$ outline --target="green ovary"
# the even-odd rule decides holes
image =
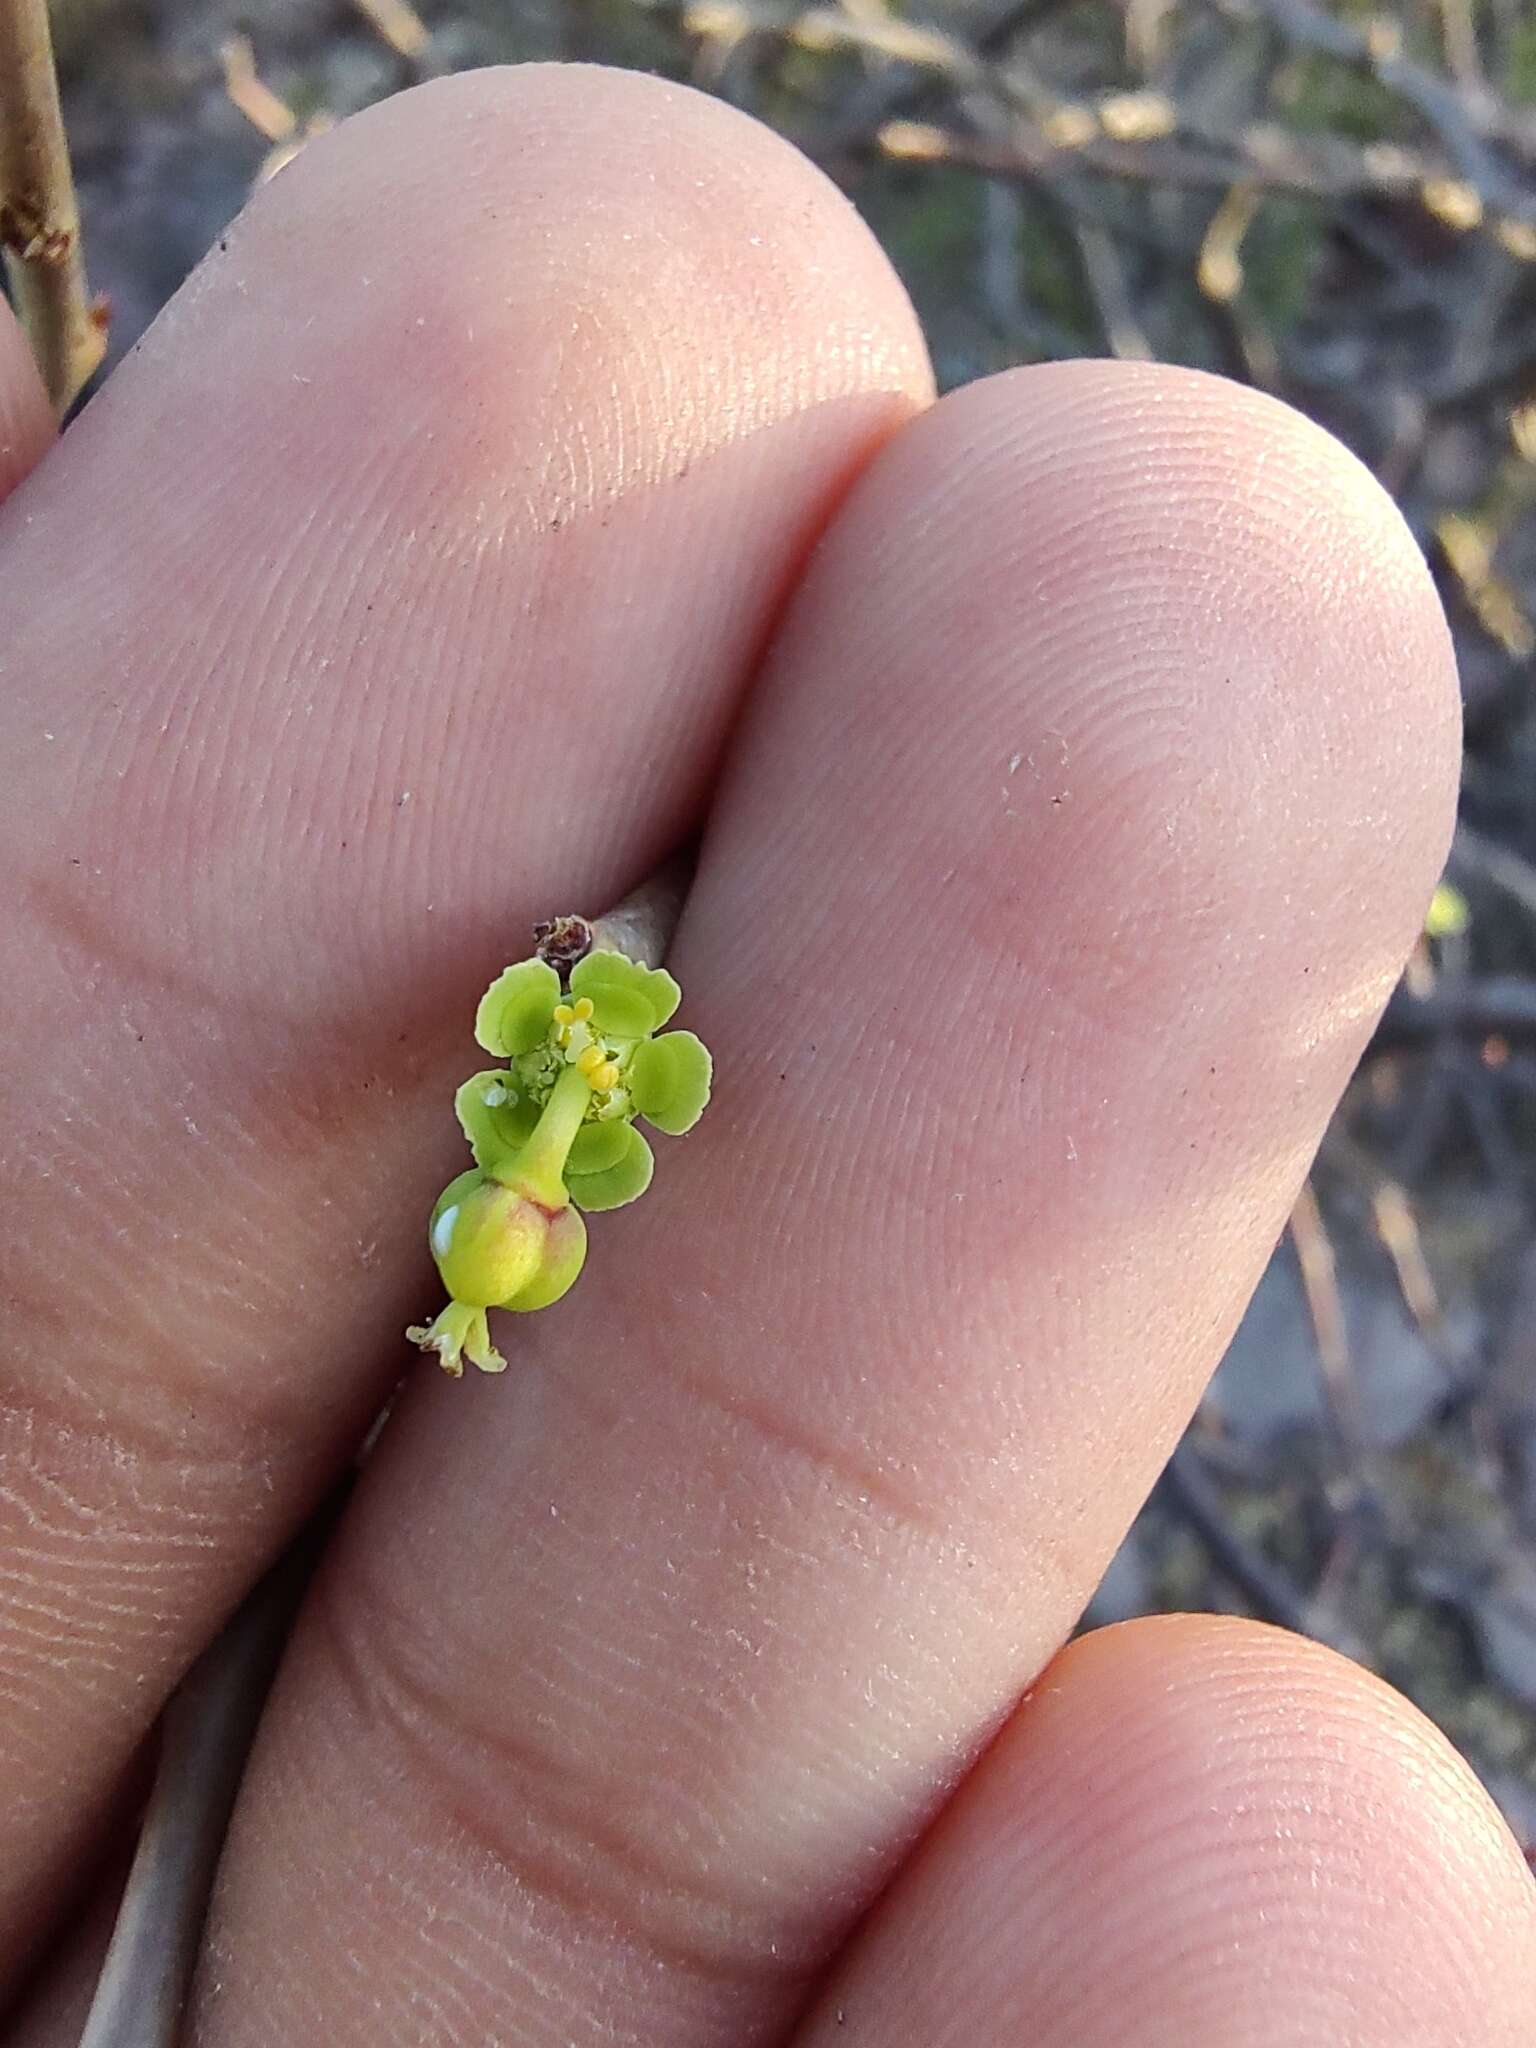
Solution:
[[[445,1371],[459,1376],[465,1358],[485,1372],[502,1371],[506,1363],[491,1342],[487,1318],[489,1307],[526,1312],[551,1305],[570,1288],[584,1264],[588,1236],[581,1216],[569,1205],[551,1212],[524,1192],[472,1170],[449,1185],[434,1210],[429,1243],[451,1299],[430,1326],[415,1326],[407,1333],[414,1343],[436,1352]]]
[[[540,1207],[516,1189],[477,1174],[461,1177],[477,1184],[460,1192],[460,1182],[453,1183],[434,1215],[430,1232],[430,1245],[447,1290],[456,1299],[478,1309],[496,1306],[518,1294],[536,1276],[542,1260],[549,1219]]]

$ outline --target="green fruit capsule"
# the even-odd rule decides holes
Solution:
[[[458,1377],[466,1357],[483,1372],[504,1371],[506,1362],[491,1343],[486,1312],[491,1307],[525,1312],[552,1305],[572,1286],[584,1263],[587,1239],[583,1218],[569,1205],[551,1212],[526,1193],[473,1169],[449,1184],[435,1205],[429,1229],[430,1246],[451,1300],[430,1326],[415,1326],[407,1333],[413,1342],[436,1353],[445,1371]]]
[[[502,1304],[521,1292],[539,1274],[550,1220],[547,1212],[517,1189],[489,1178],[477,1169],[459,1176],[440,1196],[429,1225],[429,1245],[449,1295],[474,1307],[485,1308]]]

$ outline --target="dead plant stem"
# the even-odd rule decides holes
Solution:
[[[9,290],[57,415],[62,417],[99,364],[105,349],[104,322],[88,298],[82,254],[80,224],[60,105],[46,0],[0,0],[0,241]]]

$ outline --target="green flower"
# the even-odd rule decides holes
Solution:
[[[502,1370],[503,1362],[489,1343],[486,1309],[529,1310],[550,1304],[573,1284],[585,1256],[586,1232],[574,1208],[592,1213],[621,1206],[643,1194],[653,1175],[654,1155],[633,1122],[637,1115],[668,1135],[687,1132],[708,1104],[711,1056],[691,1031],[662,1032],[681,999],[672,975],[601,950],[587,955],[570,973],[568,994],[553,969],[537,957],[511,965],[490,985],[476,1012],[475,1035],[482,1047],[508,1063],[476,1074],[458,1089],[454,1106],[477,1165],[447,1188],[433,1212],[429,1242],[452,1300],[435,1322],[407,1333],[456,1374],[465,1355],[486,1371]]]
[[[567,999],[553,970],[536,958],[509,967],[494,981],[476,1012],[476,1039],[486,1050],[506,1058],[510,1066],[477,1073],[457,1091],[456,1110],[477,1162],[487,1174],[499,1175],[529,1143],[563,1073],[574,1066],[591,1084],[580,1124],[562,1158],[560,1174],[571,1200],[588,1211],[615,1208],[645,1192],[654,1166],[649,1147],[632,1122],[636,1114],[667,1134],[680,1135],[692,1127],[707,1103],[711,1080],[710,1054],[691,1031],[656,1034],[677,1009],[681,993],[674,977],[611,952],[593,952],[572,969]]]

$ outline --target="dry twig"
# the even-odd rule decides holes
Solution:
[[[292,137],[298,126],[297,118],[285,101],[267,85],[258,72],[252,42],[245,35],[235,35],[226,40],[219,50],[226,95],[237,110],[269,143],[280,144]]]
[[[87,293],[74,184],[60,106],[46,0],[4,0],[0,7],[0,240],[9,290],[57,416],[63,416],[102,360],[106,348],[103,310],[91,304]]]
[[[383,41],[399,56],[411,62],[419,61],[426,55],[430,39],[428,30],[408,0],[355,0],[358,10],[369,22]]]
[[[1412,107],[1435,134],[1457,171],[1486,204],[1527,222],[1536,216],[1529,185],[1510,173],[1489,146],[1491,137],[1513,146],[1527,139],[1502,119],[1503,109],[1491,95],[1471,94],[1409,59],[1403,52],[1401,33],[1395,24],[1376,21],[1361,29],[1307,0],[1217,0],[1225,13],[1266,20],[1295,47],[1325,55],[1369,74],[1381,86]]]
[[[207,1902],[250,1744],[283,1644],[312,1572],[346,1497],[349,1481],[335,1495],[280,1564],[264,1579],[183,1682],[164,1712],[160,1727],[161,1758],[125,1893],[79,2048],[169,2048],[178,2039]]]
[[[1228,1511],[1192,1436],[1186,1436],[1169,1461],[1163,1476],[1164,1497],[1205,1546],[1216,1569],[1232,1584],[1256,1618],[1327,1643],[1346,1654],[1368,1662],[1358,1637],[1331,1613],[1327,1604],[1308,1595],[1240,1531]]]
[[[1311,1180],[1301,1188],[1291,1215],[1290,1228],[1327,1397],[1341,1438],[1352,1449],[1360,1440],[1357,1398],[1352,1375],[1352,1360],[1342,1296],[1338,1284],[1336,1259]]]

